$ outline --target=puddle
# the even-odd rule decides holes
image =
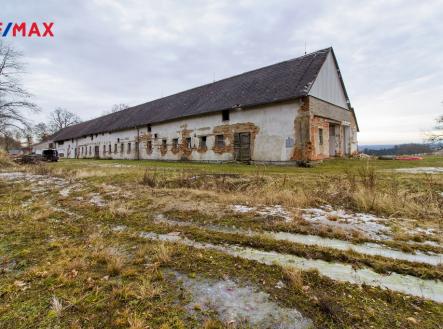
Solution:
[[[434,174],[443,173],[443,167],[416,167],[414,168],[401,168],[393,169],[394,171],[403,173],[420,174]]]
[[[312,208],[302,209],[302,218],[311,223],[319,223],[330,226],[338,227],[347,230],[356,230],[374,240],[386,240],[390,239],[390,228],[385,225],[386,219],[377,217],[373,215],[364,213],[355,213],[347,212],[343,209],[335,210],[330,206],[326,206],[318,208]]]
[[[175,234],[158,234],[151,232],[142,232],[139,237],[160,241],[176,242],[199,249],[208,249],[223,252],[227,254],[245,259],[256,261],[264,264],[271,265],[291,266],[303,270],[318,270],[320,274],[330,278],[334,280],[356,284],[363,284],[384,288],[403,293],[432,300],[443,303],[443,282],[436,280],[424,280],[413,276],[394,273],[387,275],[379,274],[367,268],[359,269],[354,270],[351,265],[336,263],[331,263],[321,260],[317,260],[307,259],[287,254],[282,254],[275,252],[263,251],[251,248],[228,245],[216,245],[208,243],[202,243],[181,237]]]
[[[185,275],[178,273],[174,273],[176,279],[180,281],[185,289],[192,295],[192,300],[187,306],[187,310],[192,314],[198,314],[195,308],[200,308],[202,312],[214,311],[222,322],[231,326],[244,325],[261,328],[296,329],[309,328],[313,325],[311,320],[303,317],[301,313],[295,309],[281,307],[276,303],[271,300],[270,295],[251,286],[241,286],[229,279],[217,281],[197,277],[192,279]]]
[[[247,236],[264,236],[276,240],[292,242],[305,245],[317,246],[346,251],[351,250],[361,254],[376,256],[382,256],[388,258],[428,264],[436,266],[443,263],[443,254],[438,254],[430,255],[418,251],[414,254],[392,249],[385,246],[374,243],[355,244],[348,241],[317,236],[283,232],[267,232],[263,233],[233,228],[228,228],[212,225],[200,225],[190,222],[177,221],[168,219],[162,214],[155,216],[155,222],[169,225],[178,226],[197,227],[215,232],[232,233],[241,234]]]

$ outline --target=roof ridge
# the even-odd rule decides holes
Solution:
[[[268,104],[290,99],[295,99],[306,95],[305,91],[299,85],[303,83],[307,83],[314,80],[322,64],[321,60],[333,48],[329,47],[302,56],[283,61],[228,77],[208,84],[202,85],[150,101],[116,112],[106,114],[60,130],[54,135],[54,140],[65,140],[100,133],[127,129],[191,116],[211,113],[231,108],[237,104],[247,107],[251,107],[260,104]]]
[[[304,55],[287,60],[282,61],[262,67],[237,74],[228,77],[209,83],[208,83],[194,87],[175,93],[162,97],[151,100],[138,105],[132,107],[137,107],[152,102],[162,99],[177,95],[194,90],[200,88],[211,85],[238,77],[246,74],[251,73],[270,68],[271,67],[301,59],[305,57],[312,56],[321,53],[325,51],[329,51],[332,47],[322,49]]]

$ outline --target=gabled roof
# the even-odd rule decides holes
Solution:
[[[139,127],[180,118],[215,112],[238,107],[246,108],[294,99],[308,95],[309,90],[329,52],[333,49],[327,48],[297,58],[244,73],[149,102],[65,128],[54,135],[54,141],[60,141],[100,133],[115,131],[131,128]]]

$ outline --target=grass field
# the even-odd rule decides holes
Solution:
[[[311,168],[258,165],[109,160],[66,160],[38,165],[17,166],[5,160],[0,163],[0,328],[326,328],[443,328],[443,171],[443,157],[426,157],[423,161],[330,160]],[[427,168],[428,174],[396,170],[402,168]]]

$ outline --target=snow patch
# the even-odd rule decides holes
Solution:
[[[302,218],[311,223],[320,223],[325,225],[338,227],[347,230],[356,230],[373,239],[378,240],[389,240],[390,228],[385,225],[388,219],[377,217],[371,214],[361,213],[356,213],[348,212],[342,209],[334,210],[330,205],[317,208],[312,208],[302,209]]]
[[[420,174],[434,174],[443,173],[443,167],[416,167],[414,168],[400,168],[394,169],[394,171],[403,173]]]
[[[392,290],[419,297],[430,299],[443,304],[443,282],[436,280],[426,280],[409,275],[404,275],[393,272],[388,275],[379,274],[368,268],[354,269],[352,265],[313,259],[309,259],[288,254],[282,254],[277,252],[257,250],[257,249],[226,244],[222,245],[216,245],[209,243],[203,243],[196,241],[174,234],[159,234],[152,232],[140,232],[140,237],[158,241],[174,242],[200,249],[214,250],[225,253],[232,256],[255,261],[268,265],[276,265],[294,267],[305,271],[316,270],[321,274],[337,281],[348,282],[354,284],[364,284]]]
[[[93,193],[90,198],[90,202],[98,207],[104,207],[106,204],[101,195],[97,193]]]
[[[251,207],[244,205],[240,205],[236,204],[238,205],[231,205],[231,208],[234,212],[241,213],[255,212],[260,215],[263,216],[267,216],[278,217],[282,218],[286,221],[288,222],[293,220],[293,215],[282,206],[280,205],[267,206]]]
[[[200,278],[191,279],[186,276],[179,273],[175,273],[175,277],[181,282],[183,286],[192,296],[192,300],[187,306],[189,313],[196,313],[196,308],[200,308],[204,312],[211,310],[216,312],[223,323],[236,326],[248,324],[253,327],[263,328],[288,329],[299,329],[311,327],[312,323],[310,319],[304,318],[298,310],[289,308],[282,307],[270,299],[270,295],[251,286],[241,286],[231,280],[227,279],[218,281]]]
[[[292,242],[304,245],[319,246],[344,251],[351,250],[361,254],[375,256],[382,256],[388,258],[428,264],[436,266],[443,263],[443,254],[428,254],[418,251],[414,254],[405,252],[374,243],[369,243],[357,244],[347,241],[336,239],[322,237],[318,236],[284,232],[273,232],[265,231],[265,233],[257,232],[253,231],[214,225],[200,225],[196,223],[173,220],[168,219],[162,214],[155,215],[155,222],[172,226],[193,227],[202,228],[209,231],[215,232],[239,234],[250,237],[258,237],[263,236],[275,240]]]
[[[245,213],[250,212],[255,210],[255,208],[254,207],[250,207],[245,205],[232,205],[231,208],[234,212],[243,213]]]

